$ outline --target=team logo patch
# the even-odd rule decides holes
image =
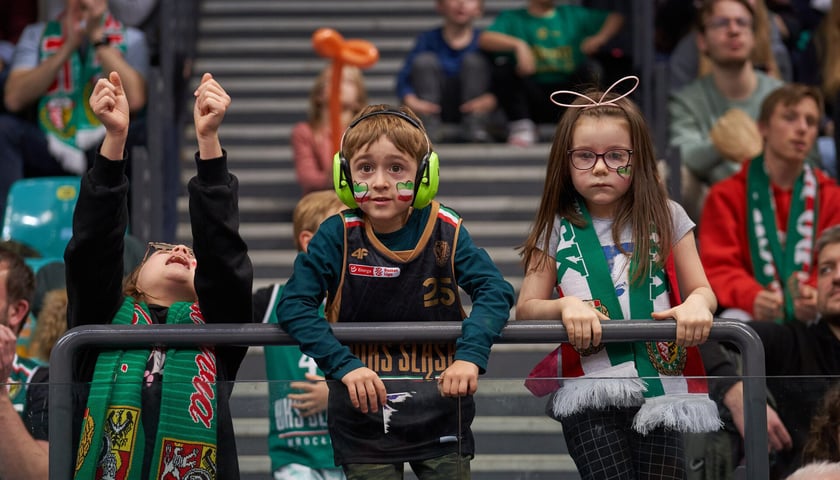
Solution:
[[[105,430],[97,470],[96,478],[105,478],[119,480],[127,479],[131,464],[138,424],[140,409],[135,407],[117,406],[108,409],[105,422]]]
[[[605,348],[605,343],[602,343],[597,346],[591,346],[581,349],[573,347],[581,357],[589,356],[595,354],[599,352]],[[598,299],[585,300],[584,303],[588,305],[608,317],[609,317],[609,312],[605,305]]]
[[[385,267],[364,265],[350,264],[348,270],[351,275],[357,276],[381,278],[398,278],[401,272],[399,267]]]
[[[437,266],[442,267],[448,263],[450,256],[451,249],[449,243],[445,241],[435,241],[434,252]]]
[[[191,443],[171,438],[164,438],[158,470],[157,478],[163,480],[215,480],[217,476],[216,449],[215,445],[203,443]]]
[[[685,367],[686,361],[686,349],[673,342],[646,342],[646,348],[649,359],[657,371],[661,374],[672,376],[676,376],[681,375]]]

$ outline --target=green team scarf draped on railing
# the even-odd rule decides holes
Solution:
[[[720,423],[716,406],[708,397],[703,368],[697,350],[678,346],[672,342],[637,342],[633,343],[611,343],[578,351],[565,342],[559,352],[560,373],[565,380],[554,396],[553,409],[555,415],[562,417],[590,408],[641,406],[633,425],[636,430],[645,433],[662,426],[681,431],[699,432],[718,430]],[[658,236],[652,235],[652,247],[647,257],[650,266],[648,276],[636,282],[630,282],[637,267],[631,260],[629,269],[623,268],[621,278],[613,279],[590,216],[582,201],[577,201],[577,207],[587,223],[586,227],[578,228],[565,219],[561,220],[558,248],[556,255],[558,285],[562,296],[576,296],[598,309],[612,320],[635,319],[649,319],[652,312],[670,308],[668,284],[664,269],[659,263]],[[616,293],[616,285],[629,285],[629,305],[623,305]],[[702,377],[698,379],[687,379],[686,375]]]
[[[82,174],[87,168],[84,151],[98,144],[104,136],[104,128],[92,112],[88,101],[96,81],[103,71],[96,57],[95,48],[88,44],[82,55],[77,51],[73,52],[66,62],[58,69],[55,81],[41,98],[38,107],[38,119],[42,130],[46,133],[49,150],[60,162],[65,169],[76,174]],[[62,32],[62,22],[57,20],[46,23],[39,50],[39,58],[41,62],[57,53],[66,40]],[[106,14],[102,20],[104,36],[112,47],[117,48],[125,55],[126,49],[126,28],[110,14]]]
[[[141,480],[141,471],[144,455],[145,437],[141,419],[141,391],[151,350],[118,350],[101,352],[97,360],[83,424],[77,457],[75,478],[79,480],[100,479]],[[167,478],[169,474],[179,478],[216,479],[216,365],[214,353],[209,349],[170,349],[166,350],[160,414],[149,479]],[[123,325],[151,324],[148,307],[127,297],[112,323]],[[167,324],[203,324],[204,320],[196,304],[181,302],[171,306],[167,313]]]
[[[784,245],[780,241],[770,180],[765,170],[763,155],[751,161],[747,175],[747,231],[754,276],[761,285],[784,294],[784,318],[776,319],[777,323],[795,321],[793,298],[797,293],[799,282],[807,281],[810,276],[818,214],[818,189],[816,177],[812,167],[806,163],[794,185]]]

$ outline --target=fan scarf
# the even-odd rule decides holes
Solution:
[[[100,353],[96,365],[82,428],[75,474],[77,480],[100,479],[141,480],[145,438],[142,419],[141,393],[151,350],[115,350]],[[160,416],[150,472],[150,480],[168,477],[216,479],[216,366],[214,352],[209,349],[170,349],[166,351],[165,372],[163,376]],[[112,323],[120,325],[152,324],[147,306],[127,297]],[[167,324],[204,324],[203,318],[197,304],[182,302],[171,305],[167,313]]]
[[[776,221],[776,208],[771,190],[770,180],[765,170],[763,155],[751,161],[747,174],[747,231],[754,276],[760,284],[772,290],[783,292],[785,301],[784,318],[775,319],[777,323],[796,321],[794,312],[793,299],[798,293],[798,283],[806,281],[810,277],[817,223],[818,187],[816,177],[811,166],[805,164],[802,172],[794,184],[786,234],[780,233]],[[781,235],[787,235],[784,243],[780,242]]]
[[[717,430],[721,424],[715,403],[708,398],[705,374],[697,347],[681,347],[672,342],[603,343],[579,352],[569,343],[563,343],[534,368],[525,384],[534,394],[541,396],[555,391],[552,408],[556,416],[563,417],[588,409],[641,406],[633,421],[633,428],[644,435],[661,426],[683,432],[704,432]],[[561,221],[556,257],[558,289],[561,296],[574,296],[593,306],[614,321],[650,318],[652,312],[670,309],[669,286],[665,271],[658,264],[657,235],[652,233],[652,247],[648,257],[650,268],[648,277],[634,283],[628,282],[637,268],[632,262],[629,269],[623,267],[620,277],[613,281],[605,256],[588,212],[581,201],[576,206],[587,222],[585,229],[576,227],[565,219]],[[616,285],[629,285],[629,305],[620,301],[616,291]],[[535,379],[563,377],[562,383]]]
[[[66,170],[81,175],[87,168],[87,162],[84,151],[99,143],[104,135],[104,128],[92,112],[88,101],[96,81],[102,75],[101,67],[96,58],[95,48],[89,43],[81,56],[79,51],[74,52],[58,70],[55,81],[41,98],[38,107],[38,121],[47,138],[50,153],[59,161]],[[65,42],[61,21],[51,21],[46,24],[39,48],[40,62],[44,61],[58,52]],[[106,14],[102,20],[104,29],[103,34],[111,46],[118,48],[124,55],[126,50],[126,28],[110,14]]]

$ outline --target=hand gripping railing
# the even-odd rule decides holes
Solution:
[[[240,346],[290,345],[296,343],[276,324],[217,324],[213,325],[151,325],[135,326],[113,325],[92,325],[70,329],[56,344],[51,353],[49,397],[50,480],[66,480],[76,453],[71,451],[72,440],[72,366],[74,357],[80,350],[89,348],[120,349],[159,347],[184,347],[200,345]],[[710,340],[727,341],[735,345],[742,353],[744,390],[746,477],[752,479],[769,478],[767,447],[764,350],[760,339],[751,328],[738,321],[716,320],[709,336]],[[461,322],[411,322],[407,323],[369,323],[333,324],[332,329],[339,340],[346,343],[407,341],[416,342],[455,341],[461,334]],[[675,339],[675,321],[628,320],[603,323],[602,342],[662,341]],[[560,321],[512,321],[505,328],[501,337],[496,343],[546,343],[568,341],[568,336]]]

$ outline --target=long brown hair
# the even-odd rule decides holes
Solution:
[[[632,143],[631,172],[631,185],[617,209],[613,220],[612,233],[614,243],[620,248],[619,234],[625,226],[631,227],[634,249],[631,257],[637,266],[630,283],[635,283],[649,275],[650,267],[645,259],[652,246],[651,235],[655,232],[658,236],[659,261],[661,267],[671,250],[672,224],[667,193],[659,175],[652,139],[642,113],[632,101],[626,98],[615,100],[619,95],[610,93],[604,97],[604,101],[614,100],[614,105],[604,105],[581,108],[568,108],[558,123],[549,157],[541,201],[532,230],[523,246],[519,249],[523,257],[526,272],[539,267],[554,255],[549,250],[550,234],[556,216],[561,216],[580,228],[586,226],[586,222],[575,210],[575,201],[582,201],[572,182],[571,164],[567,152],[572,148],[573,134],[579,118],[608,118],[627,123]],[[603,95],[602,91],[592,89],[583,93],[590,98],[597,99]],[[589,103],[586,99],[580,98],[572,104],[581,105]],[[545,252],[547,256],[534,256],[537,249]]]
[[[328,88],[332,72],[332,66],[329,65],[324,68],[316,79],[309,92],[308,122],[312,128],[318,129],[326,125],[328,119],[323,117],[324,109],[329,99],[324,95]],[[362,72],[358,67],[349,65],[344,65],[341,70],[342,82],[348,82],[355,85],[358,97],[356,100],[357,109],[353,112],[353,116],[357,115],[360,110],[367,104],[367,93]]]

